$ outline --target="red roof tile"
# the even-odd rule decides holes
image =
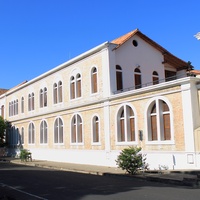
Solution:
[[[7,89],[0,89],[0,95],[1,95],[8,91]]]

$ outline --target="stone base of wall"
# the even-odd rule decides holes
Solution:
[[[38,160],[46,160],[60,162],[65,162],[79,164],[97,165],[102,166],[117,167],[115,160],[116,160],[118,155],[119,155],[120,151],[111,151],[89,150],[78,150],[56,149],[29,149],[32,154],[32,158]],[[196,169],[200,169],[200,155],[195,153],[187,152],[171,152],[173,153],[167,152],[143,152],[143,155],[147,158],[146,161],[149,165],[149,170],[177,170],[181,169],[183,170]]]

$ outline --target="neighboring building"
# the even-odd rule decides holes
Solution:
[[[21,145],[32,152],[33,158],[37,159],[108,166],[115,166],[117,156],[121,150],[129,146],[140,146],[147,159],[151,169],[158,169],[160,165],[173,169],[194,169],[200,167],[200,119],[199,108],[200,78],[193,76],[188,76],[187,63],[173,55],[137,29],[111,42],[106,42],[70,60],[47,72],[6,92],[0,96],[0,106],[5,109],[4,117],[13,124],[8,137],[10,147],[17,148]]]
[[[1,107],[0,105],[0,117],[1,115],[4,119],[4,104],[1,105],[0,103]],[[0,96],[8,91],[9,90],[5,89],[0,88]]]

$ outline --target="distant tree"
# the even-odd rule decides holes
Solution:
[[[187,72],[188,76],[195,76],[195,74],[191,71],[194,70],[194,66],[192,66],[192,64],[189,60],[187,63],[186,69],[187,67]]]

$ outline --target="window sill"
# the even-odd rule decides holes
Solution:
[[[83,143],[70,143],[71,146],[83,146],[85,144]]]
[[[95,146],[101,146],[101,143],[99,142],[94,142],[90,145]]]
[[[175,143],[176,142],[171,140],[169,141],[146,141],[146,144],[149,145],[159,145],[157,144],[161,145],[163,144],[164,145],[174,145]]]
[[[116,142],[116,145],[121,146],[134,145],[135,145],[139,143],[136,141],[133,141],[129,142]]]

